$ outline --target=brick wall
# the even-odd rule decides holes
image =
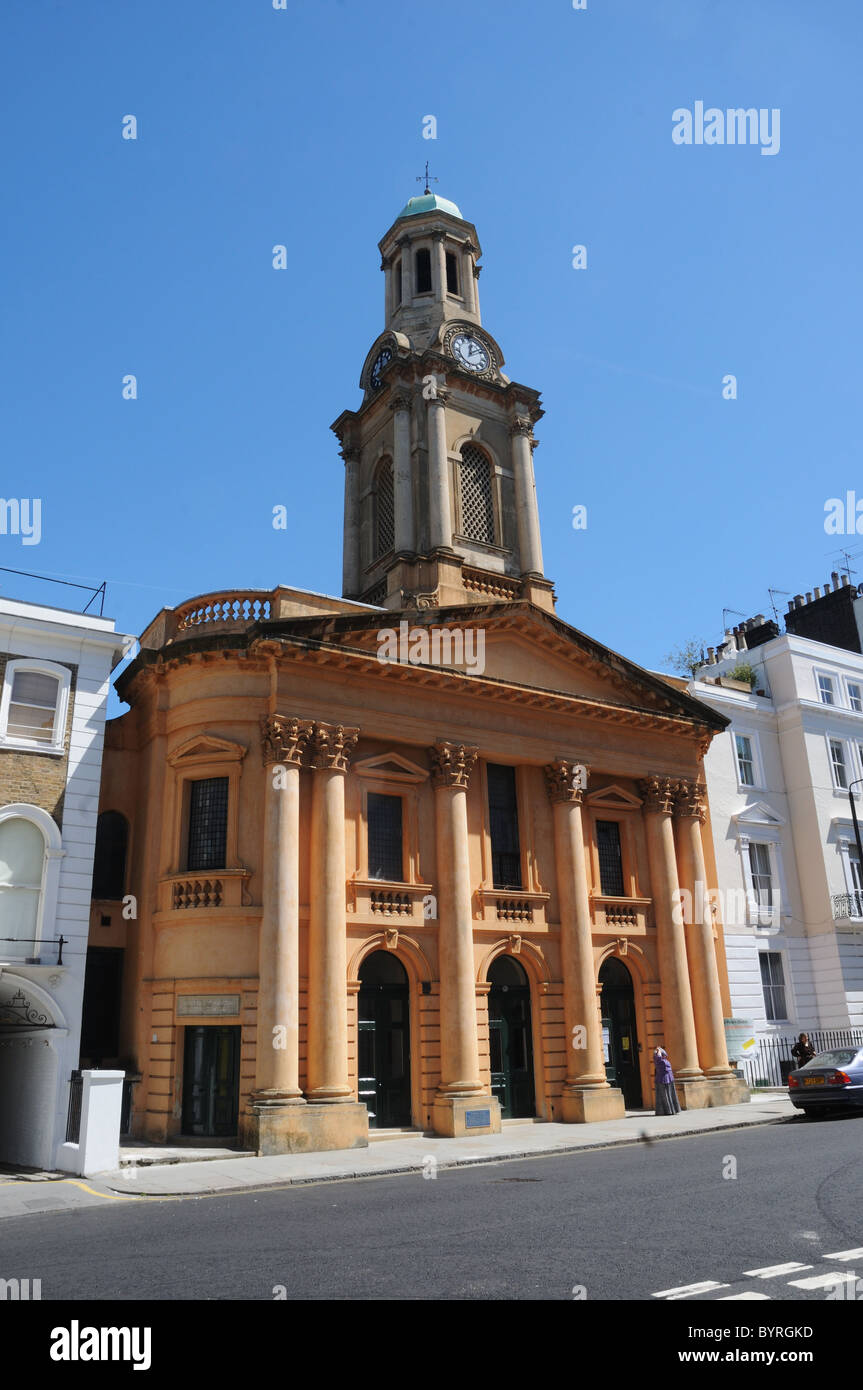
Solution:
[[[35,805],[48,812],[62,830],[63,802],[67,779],[69,742],[73,716],[77,673],[77,666],[71,663],[54,661],[56,665],[62,665],[71,672],[71,685],[62,757],[47,752],[0,749],[0,806],[20,802]],[[0,653],[0,689],[4,680],[6,667],[9,662],[26,658],[25,654]]]

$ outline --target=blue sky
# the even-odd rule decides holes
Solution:
[[[769,614],[768,586],[796,593],[824,582],[847,539],[824,534],[825,499],[859,488],[861,258],[858,94],[863,15],[859,0],[589,0],[586,12],[563,0],[479,0],[468,6],[292,0],[279,12],[269,0],[88,0],[88,4],[6,0],[0,25],[0,81],[4,180],[1,495],[43,499],[40,545],[0,534],[0,565],[108,584],[107,609],[122,630],[139,633],[159,607],[211,589],[288,584],[336,594],[340,588],[343,465],[329,423],[360,402],[357,380],[366,351],[384,324],[378,245],[429,158],[439,191],[476,224],[483,249],[482,320],[503,347],[508,375],[544,393],[536,460],[546,571],[557,583],[559,616],[648,667],[688,636],[717,641],[724,608]],[[701,100],[706,106],[780,108],[781,149],[674,144],[671,112]],[[0,573],[0,592],[64,604],[63,592]],[[272,507],[289,506],[288,531],[272,530]],[[288,246],[289,271],[271,268],[275,243]],[[587,531],[571,528],[574,505],[588,506]],[[137,375],[138,400],[121,398],[125,374]],[[738,400],[723,400],[722,378],[738,377]],[[587,269],[572,268],[573,244],[587,245]],[[120,138],[125,115],[138,119],[137,141]],[[421,138],[425,115],[436,115],[438,139]]]

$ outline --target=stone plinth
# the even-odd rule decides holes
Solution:
[[[677,1095],[683,1110],[707,1108],[744,1103],[750,1101],[750,1091],[746,1082],[733,1075],[724,1077],[685,1080],[675,1079]]]
[[[259,1156],[287,1153],[303,1153],[368,1147],[368,1110],[365,1103],[257,1105],[253,1102],[241,1121],[241,1139],[244,1147],[255,1150]]]
[[[436,1134],[445,1137],[471,1137],[501,1132],[501,1118],[499,1101],[495,1097],[479,1095],[470,1097],[450,1096],[436,1096],[433,1110],[433,1127]]]
[[[582,1087],[569,1089],[562,1093],[560,1105],[560,1119],[566,1123],[591,1123],[625,1118],[625,1106],[622,1093],[619,1089],[610,1087]]]

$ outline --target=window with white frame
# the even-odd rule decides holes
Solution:
[[[848,786],[848,780],[845,747],[842,740],[832,738],[828,739],[834,787],[847,790]]]
[[[835,705],[835,686],[833,676],[825,673],[816,673],[817,683],[820,701],[827,705]]]
[[[21,816],[15,816],[0,822],[0,938],[0,955],[33,956],[40,927],[40,912],[46,847],[44,837],[36,824]]]
[[[6,669],[0,701],[0,744],[43,751],[62,751],[71,676],[67,668],[51,663],[20,659],[9,662]]]
[[[860,682],[848,680],[847,685],[848,696],[850,708],[858,712],[863,712],[863,686]]]
[[[755,772],[755,762],[752,737],[747,735],[735,734],[735,743],[739,784],[743,786],[754,786],[756,781]]]
[[[767,1021],[780,1021],[788,1018],[781,952],[759,952],[759,958],[766,1015]]]
[[[772,912],[774,903],[773,896],[773,879],[769,847],[766,843],[750,842],[748,851],[753,894],[759,912]]]

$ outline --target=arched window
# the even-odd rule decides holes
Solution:
[[[487,544],[495,544],[494,512],[491,465],[485,453],[474,444],[469,443],[462,446],[459,473],[460,495],[460,533],[467,538]]]
[[[415,288],[416,294],[432,292],[431,252],[429,248],[421,248],[416,252],[415,263],[416,283]]]
[[[0,946],[0,955],[33,956],[39,935],[46,845],[43,834],[34,822],[19,815],[0,821],[0,937],[5,938]]]
[[[68,669],[52,662],[19,659],[9,662],[5,671],[0,699],[0,741],[4,745],[58,752],[63,750],[71,675]]]
[[[99,900],[120,900],[124,896],[128,834],[128,824],[121,812],[107,811],[99,814],[96,832],[92,898]]]
[[[378,559],[394,549],[394,481],[392,460],[384,457],[379,464],[376,475],[374,502],[374,551],[373,558]]]

